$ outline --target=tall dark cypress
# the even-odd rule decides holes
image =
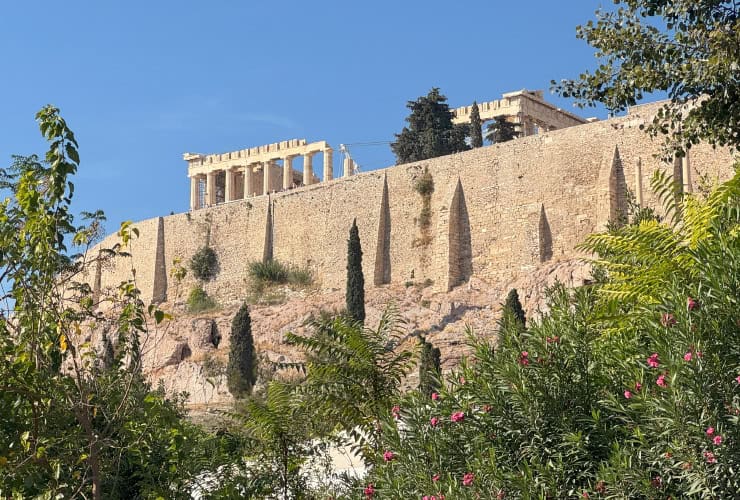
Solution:
[[[241,398],[250,394],[256,381],[256,354],[251,329],[251,321],[248,306],[243,304],[232,321],[230,350],[227,371],[227,384],[230,392],[237,398]]]
[[[518,296],[518,293],[516,289],[511,289],[507,296],[504,306],[504,308],[508,310],[521,325],[523,328],[526,324],[526,320],[525,313],[522,306]]]
[[[474,101],[471,108],[470,119],[470,130],[471,146],[474,148],[482,147],[483,143],[482,122],[480,117],[479,108],[476,101]]]
[[[439,380],[441,376],[441,353],[440,349],[435,347],[423,337],[421,337],[421,351],[419,367],[419,389],[421,393],[428,397],[439,389]]]
[[[358,229],[355,218],[349,233],[347,263],[347,273],[346,306],[348,315],[355,320],[360,322],[364,322],[365,316],[364,291],[364,277],[362,269],[362,252]]]

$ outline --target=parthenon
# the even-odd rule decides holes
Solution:
[[[307,143],[306,139],[293,139],[228,153],[207,155],[192,153],[184,153],[183,158],[188,164],[188,174],[191,184],[190,209],[193,210],[226,202],[317,183],[319,179],[313,172],[313,156],[318,153],[323,153],[323,182],[333,179],[333,150],[326,141]],[[298,156],[303,156],[303,170],[299,171],[293,169],[293,160]],[[345,161],[344,175],[348,175],[352,170],[352,165]]]
[[[563,110],[545,101],[542,90],[531,91],[524,89],[519,91],[504,93],[501,100],[478,103],[481,120],[485,122],[501,116],[505,117],[515,125],[520,137],[528,136],[585,123],[592,121]],[[453,110],[453,123],[470,123],[471,106],[463,106]]]

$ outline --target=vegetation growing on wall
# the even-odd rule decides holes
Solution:
[[[217,301],[208,295],[206,291],[200,286],[194,286],[190,292],[187,301],[188,312],[192,313],[196,313],[208,311],[215,309],[218,307]]]
[[[426,166],[423,172],[416,180],[414,184],[414,190],[420,195],[421,199],[422,205],[417,221],[422,235],[414,240],[414,246],[424,246],[429,244],[432,240],[431,229],[431,221],[432,217],[431,210],[431,198],[434,191],[434,181],[431,173]]]
[[[189,264],[191,270],[196,278],[203,281],[208,281],[212,279],[217,275],[219,270],[217,253],[211,247],[206,245],[200,248],[191,258]]]

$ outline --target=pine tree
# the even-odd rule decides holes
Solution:
[[[518,293],[516,289],[511,289],[507,296],[504,306],[504,309],[509,311],[520,324],[521,324],[523,328],[526,324],[526,317],[523,308],[519,299]]]
[[[465,142],[465,138],[468,128],[467,124],[460,124],[456,125],[452,123],[453,114],[446,103],[447,98],[439,92],[439,88],[432,88],[428,94],[419,98],[415,101],[409,101],[406,106],[412,111],[406,119],[408,126],[404,127],[401,133],[396,135],[396,141],[390,145],[397,159],[397,164],[412,162],[449,154],[469,149]]]
[[[256,354],[251,329],[251,321],[248,306],[244,303],[232,320],[231,341],[227,371],[227,384],[230,392],[238,399],[250,394],[256,381]]]
[[[359,234],[355,219],[350,230],[348,243],[347,270],[346,305],[348,315],[353,319],[360,322],[364,322],[365,316],[364,293],[364,277],[362,269],[362,252]]]
[[[476,101],[474,101],[471,108],[470,119],[470,128],[471,146],[474,148],[483,147],[482,122],[480,117],[479,108]]]
[[[505,117],[501,116],[494,119],[487,127],[487,132],[485,137],[490,143],[495,144],[510,141],[518,136],[514,124],[505,119]]]
[[[421,393],[428,397],[439,389],[439,381],[441,374],[441,353],[440,349],[435,347],[423,337],[421,337],[421,351],[419,367],[419,389]]]

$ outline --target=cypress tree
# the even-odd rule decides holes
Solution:
[[[359,233],[355,219],[350,230],[348,243],[347,270],[346,307],[348,315],[356,321],[364,322],[365,316],[364,293],[364,277],[362,269],[362,253]]]
[[[505,313],[507,309],[521,325],[523,328],[526,324],[526,319],[524,310],[519,299],[518,293],[516,289],[511,289],[507,296],[504,306]]]
[[[426,341],[426,338],[421,337],[421,351],[419,367],[419,389],[421,393],[428,397],[439,389],[439,381],[441,374],[441,352],[439,348],[434,347],[432,343]]]
[[[251,329],[251,321],[248,306],[244,303],[232,320],[231,335],[231,341],[227,371],[227,384],[230,392],[238,399],[250,394],[256,381],[256,356]]]
[[[480,117],[479,108],[475,100],[471,108],[470,121],[470,128],[471,146],[474,148],[482,147],[483,145],[482,122]]]

